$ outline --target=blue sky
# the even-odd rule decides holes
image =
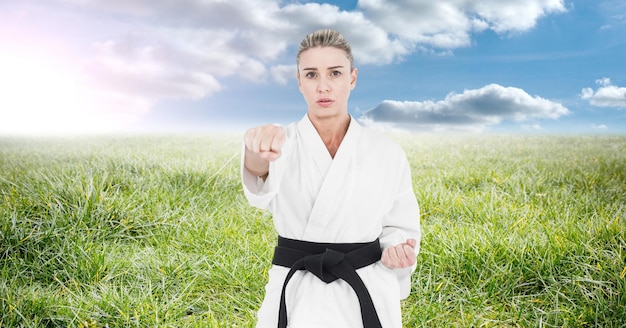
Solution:
[[[544,133],[626,133],[626,2],[619,0],[582,1],[552,0],[407,0],[387,1],[375,0],[320,2],[265,0],[147,0],[125,1],[95,0],[0,1],[0,134],[111,133],[126,132],[201,132],[237,130],[264,123],[287,123],[300,119],[307,110],[295,78],[295,50],[302,37],[316,29],[329,27],[340,30],[352,45],[360,77],[349,101],[349,112],[366,125],[388,129],[402,129],[421,132]]]

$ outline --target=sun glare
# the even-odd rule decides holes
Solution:
[[[93,124],[98,121],[94,114],[88,107],[88,103],[79,80],[79,75],[71,69],[53,61],[31,56],[0,54],[0,134],[59,134],[91,132],[99,128]]]

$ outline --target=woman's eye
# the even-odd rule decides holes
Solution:
[[[331,74],[331,76],[336,77],[340,76],[342,73],[339,71],[332,71]]]
[[[314,72],[308,72],[305,76],[310,79],[311,79],[316,77],[316,73]]]

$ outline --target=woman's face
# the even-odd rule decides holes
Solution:
[[[347,112],[347,103],[351,90],[356,86],[357,70],[350,71],[350,62],[343,50],[332,47],[317,47],[306,50],[300,54],[298,70],[298,78],[299,90],[303,95],[308,106],[309,114],[318,119],[337,117],[344,117]]]

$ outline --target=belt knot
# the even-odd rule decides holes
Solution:
[[[343,261],[344,261],[345,255],[344,253],[333,250],[327,248],[326,251],[320,254],[317,254],[306,256],[302,259],[304,262],[304,266],[307,271],[312,273],[320,279],[326,283],[330,283],[338,279],[338,277],[331,273],[332,267],[333,268]]]

